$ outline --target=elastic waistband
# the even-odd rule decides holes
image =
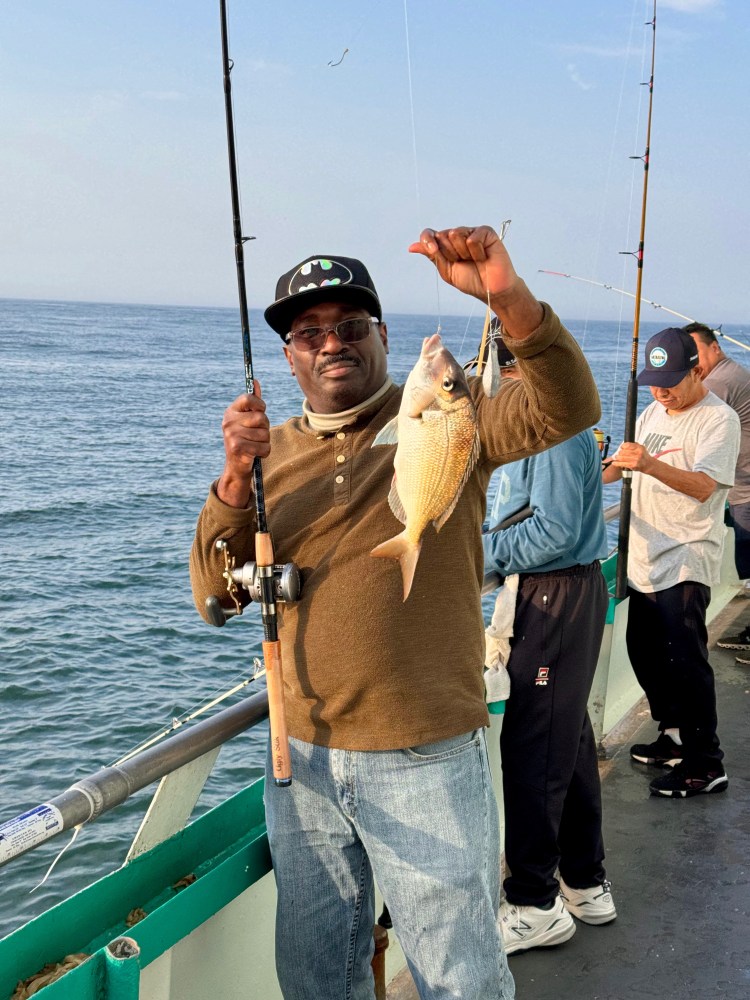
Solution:
[[[548,571],[524,573],[519,574],[519,581],[530,580],[538,580],[565,577],[586,577],[601,572],[600,561],[596,560],[591,563],[584,565],[577,564],[572,566]]]

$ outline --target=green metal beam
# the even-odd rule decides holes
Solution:
[[[264,780],[260,779],[164,842],[56,906],[0,941],[0,997],[10,996],[18,981],[28,978],[49,962],[60,961],[65,955],[80,952],[92,954],[92,960],[66,974],[61,980],[44,988],[44,1000],[130,1000],[129,985],[119,994],[106,985],[116,973],[115,987],[133,977],[136,966],[145,967],[271,870],[263,803]],[[105,953],[107,943],[123,935],[136,940],[141,957],[124,962],[122,971],[106,973],[112,962]],[[148,916],[129,929],[124,920],[134,908],[142,908]],[[197,879],[181,890],[171,888],[178,880],[192,873]]]

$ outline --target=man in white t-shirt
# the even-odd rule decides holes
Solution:
[[[639,763],[672,767],[670,772],[650,782],[652,794],[683,797],[726,790],[728,783],[718,737],[714,678],[707,654],[706,610],[712,585],[718,582],[724,535],[723,513],[727,490],[733,485],[740,438],[740,424],[736,413],[703,385],[696,346],[688,332],[672,327],[653,336],[646,345],[646,365],[638,376],[638,384],[650,386],[654,400],[637,419],[636,442],[622,443],[604,474],[604,482],[613,482],[629,469],[633,474],[628,567],[629,598],[627,644],[630,660],[661,733],[654,743],[633,745],[630,756]]]

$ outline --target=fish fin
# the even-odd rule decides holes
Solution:
[[[371,447],[394,444],[398,444],[398,417],[396,416],[383,426],[376,436],[372,443]]]
[[[401,568],[403,587],[403,600],[406,601],[411,589],[415,571],[421,548],[421,540],[416,543],[412,542],[406,538],[405,532],[402,533],[378,545],[371,551],[370,555],[379,558],[391,558],[399,561]]]
[[[407,520],[407,516],[397,488],[397,475],[394,473],[388,498],[389,505],[391,510],[394,515],[402,524],[406,524]]]
[[[478,460],[481,450],[481,444],[478,431],[475,434],[472,450],[468,458],[465,470],[456,492],[455,496],[441,516],[433,521],[436,532],[439,532],[454,510],[457,504],[464,487]]]

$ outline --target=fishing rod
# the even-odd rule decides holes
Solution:
[[[272,768],[274,785],[287,786],[291,784],[291,762],[284,706],[282,666],[280,642],[278,638],[278,623],[273,546],[267,523],[261,459],[256,456],[253,463],[253,477],[256,520],[255,553],[264,637],[262,645],[268,692]],[[251,238],[242,236],[231,88],[231,74],[233,63],[229,56],[228,26],[225,0],[220,0],[222,55],[233,228],[245,373],[246,392],[252,395],[255,391],[251,349],[250,330],[244,267],[244,243]]]
[[[635,436],[637,401],[637,377],[640,313],[648,184],[653,101],[656,31],[656,0],[653,1],[653,19],[645,24],[652,26],[651,69],[648,85],[649,99],[645,154],[641,157],[635,156],[630,159],[642,159],[644,168],[639,243],[637,252],[622,251],[636,257],[637,264],[637,276],[630,374],[628,383],[626,407],[624,441],[631,442]],[[631,517],[632,485],[632,470],[623,469],[621,495],[615,594],[616,599],[624,599],[627,593],[627,564],[629,548],[629,533]]]
[[[587,283],[635,299],[635,293],[617,287],[611,284],[563,272],[539,268],[537,272]],[[674,310],[652,300],[642,297],[641,302],[680,318],[690,323],[696,323],[700,321]],[[750,345],[736,339],[724,333],[720,326],[715,327],[705,324],[716,337],[720,337],[750,352]]]

